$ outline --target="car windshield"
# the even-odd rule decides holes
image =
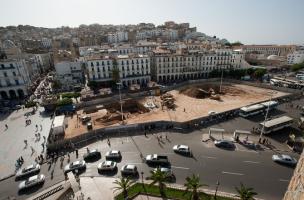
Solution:
[[[32,170],[33,168],[34,170],[34,165],[31,165],[27,167],[22,170],[22,172],[27,172]]]

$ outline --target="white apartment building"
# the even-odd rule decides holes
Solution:
[[[0,99],[14,99],[21,98],[21,99],[28,95],[28,89],[31,82],[30,81],[29,74],[27,69],[25,60],[24,59],[20,60],[14,59],[1,59],[0,62]]]
[[[119,78],[125,88],[133,84],[138,84],[144,86],[151,80],[150,73],[150,58],[146,55],[139,55],[131,54],[129,55],[120,55],[113,57],[106,56],[100,57],[92,57],[86,59],[86,70],[88,73],[88,77],[90,81],[104,82],[104,85],[109,85],[113,80],[113,71],[115,67],[119,70]]]
[[[291,65],[294,64],[298,64],[304,62],[304,50],[300,50],[298,51],[294,51],[294,52],[287,55],[287,64]]]
[[[52,46],[52,39],[46,38],[42,38],[41,41],[43,47],[46,48],[51,48]]]
[[[214,70],[227,69],[235,68],[236,69],[241,68],[241,64],[244,56],[238,52],[234,52],[231,50],[220,50],[205,52],[193,51],[189,51],[185,53],[173,53],[168,50],[160,50],[158,49],[154,51],[154,55],[152,59],[152,64],[151,68],[152,78],[159,82],[166,82],[182,80],[196,79],[203,78],[207,78],[209,73]]]
[[[128,41],[128,32],[120,31],[114,33],[110,33],[107,35],[107,39],[108,43],[117,43],[121,42]]]
[[[74,87],[83,85],[84,81],[84,75],[83,70],[81,66],[81,62],[77,61],[61,61],[55,64],[56,75],[55,78],[62,84],[62,88],[65,90],[73,90]]]

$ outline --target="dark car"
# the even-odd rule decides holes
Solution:
[[[84,153],[83,159],[87,161],[88,160],[100,159],[101,157],[101,153],[96,149],[92,149],[94,150],[89,150],[85,155]]]
[[[226,140],[215,140],[214,142],[215,146],[223,148],[227,148],[231,149],[236,147],[235,146],[233,142]]]

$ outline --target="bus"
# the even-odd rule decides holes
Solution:
[[[269,110],[274,109],[277,105],[278,107],[278,102],[276,101],[267,101],[262,103],[249,106],[247,106],[240,108],[239,115],[243,117],[247,117],[261,113],[266,112],[269,105]]]
[[[292,118],[288,116],[283,116],[273,119],[269,120],[265,122],[265,127],[264,124],[264,122],[260,123],[259,126],[259,131],[260,129],[261,131],[264,125],[264,130],[264,134],[268,134],[275,131],[282,129],[286,127],[290,127],[293,123],[293,118]]]

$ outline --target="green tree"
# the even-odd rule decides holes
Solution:
[[[296,72],[296,71],[300,70],[304,68],[304,62],[298,64],[294,64],[291,66],[291,70]]]
[[[266,74],[267,70],[266,69],[258,68],[260,69],[256,69],[254,73],[254,76],[258,79],[260,79]]]
[[[198,200],[199,198],[199,196],[198,189],[203,186],[207,186],[206,184],[202,184],[200,183],[200,179],[198,175],[193,174],[192,177],[187,177],[186,179],[186,183],[184,185],[186,188],[185,194],[186,193],[190,190],[192,191],[191,198],[191,200]]]
[[[63,98],[62,100],[58,100],[56,104],[57,108],[58,107],[71,104],[73,103],[72,99],[68,98]]]
[[[118,65],[116,60],[114,60],[113,63],[112,78],[112,79],[115,84],[119,82],[120,80],[120,76],[119,72],[120,72],[117,65]]]
[[[162,169],[158,168],[155,170],[150,171],[151,175],[150,177],[149,177],[152,181],[150,185],[155,185],[157,182],[159,189],[159,193],[160,191],[161,196],[165,196],[165,191],[164,193],[165,186],[165,182],[169,181],[169,178],[168,173],[162,171],[160,170]]]
[[[238,194],[238,197],[242,200],[254,200],[254,196],[258,194],[252,190],[254,189],[252,188],[248,188],[243,185],[243,183],[241,183],[240,188],[235,187],[236,190]]]
[[[62,85],[59,81],[55,80],[52,84],[52,88],[56,90],[56,89],[60,89],[62,86]]]
[[[133,181],[126,177],[122,177],[120,178],[119,179],[114,181],[113,183],[117,185],[118,186],[114,187],[114,191],[121,190],[122,190],[122,192],[125,200],[126,199],[128,198],[128,190],[134,182],[135,181]]]

